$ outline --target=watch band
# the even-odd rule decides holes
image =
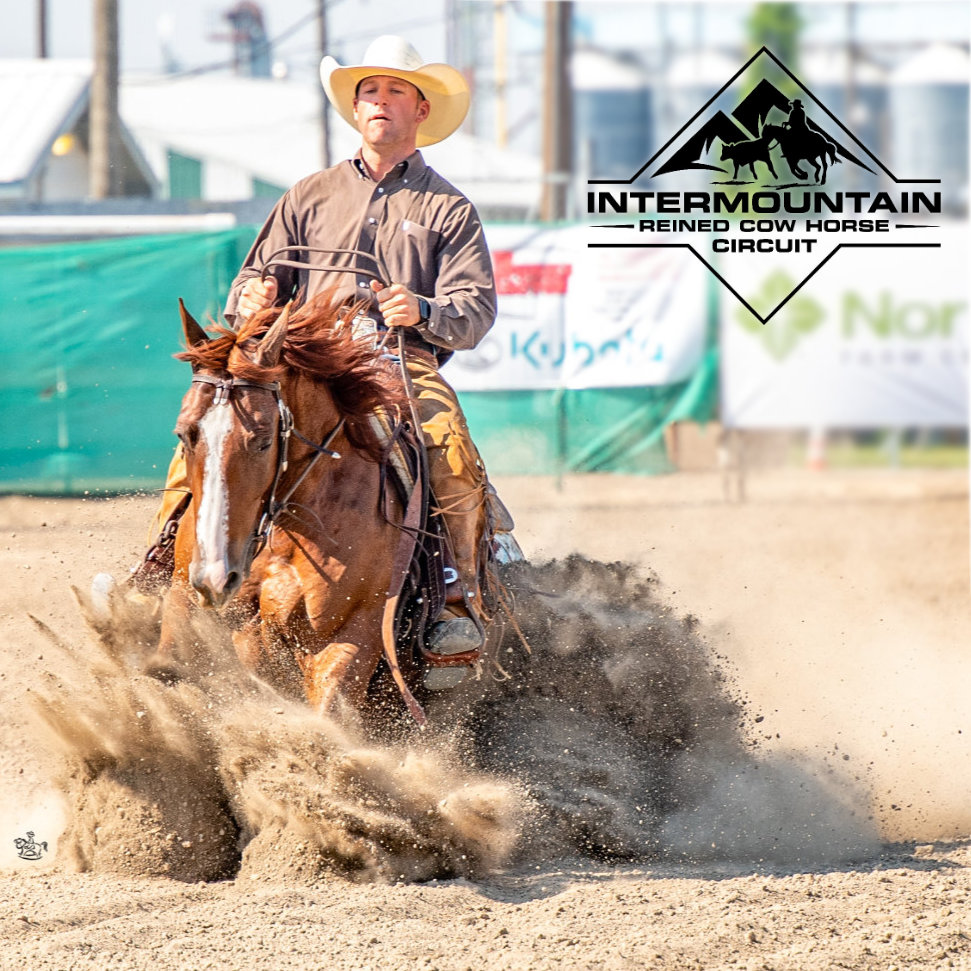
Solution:
[[[428,300],[423,297],[418,297],[419,318],[419,323],[424,323],[428,322],[431,316],[431,306]]]

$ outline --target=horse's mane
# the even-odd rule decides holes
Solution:
[[[345,432],[353,445],[375,456],[380,454],[382,443],[378,441],[369,419],[375,411],[382,410],[394,415],[406,401],[400,378],[382,355],[376,353],[369,341],[354,339],[349,323],[362,307],[338,304],[332,291],[326,291],[291,312],[278,366],[272,368],[259,366],[253,359],[258,343],[280,314],[280,308],[271,308],[255,313],[236,330],[219,325],[214,328],[216,336],[207,343],[190,347],[174,356],[196,368],[227,371],[240,379],[261,382],[283,381],[290,373],[327,387],[345,421]]]

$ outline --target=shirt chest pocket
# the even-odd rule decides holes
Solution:
[[[403,241],[406,241],[409,247],[425,253],[433,253],[436,249],[441,234],[435,230],[429,229],[410,219],[402,219],[399,224],[398,229]]]
[[[437,272],[438,259],[437,254],[441,235],[438,231],[427,228],[411,220],[403,219],[399,223],[391,241],[391,249],[400,261],[402,276],[401,282],[417,293],[428,295],[434,292],[434,283]]]

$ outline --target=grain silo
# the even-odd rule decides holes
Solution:
[[[866,155],[865,148],[885,165],[889,165],[888,92],[886,73],[871,62],[860,59],[851,59],[845,47],[827,47],[808,52],[800,57],[799,78],[813,96],[863,145],[862,149],[821,109],[807,99],[807,116],[851,152],[872,171],[846,164],[839,172],[843,188],[864,191],[877,191],[889,181],[878,164]]]
[[[683,142],[684,137],[693,133],[718,111],[728,114],[737,106],[737,91],[731,90],[725,92],[706,108],[709,101],[738,72],[740,63],[713,50],[701,49],[676,56],[670,63],[664,73],[664,90],[659,99],[658,112],[659,130],[654,152],[700,112],[699,117],[692,122],[678,142]],[[680,191],[699,190],[710,187],[713,180],[728,178],[719,171],[696,170],[679,172],[677,186]],[[706,156],[697,160],[706,164],[725,165],[728,174],[731,170],[730,163],[720,163],[721,142],[714,142]]]
[[[944,210],[956,214],[967,211],[968,164],[969,56],[962,48],[939,44],[927,47],[901,64],[890,76],[889,118],[892,172],[899,179],[941,179],[942,201]]]
[[[582,178],[626,180],[639,170],[649,156],[652,127],[652,105],[646,72],[638,64],[595,50],[577,50],[572,57],[571,68],[575,101],[575,155]]]

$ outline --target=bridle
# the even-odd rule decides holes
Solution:
[[[337,460],[342,455],[330,447],[345,425],[346,419],[343,415],[318,445],[295,428],[293,413],[282,398],[280,382],[257,382],[235,377],[221,378],[205,374],[195,374],[190,383],[211,385],[216,389],[212,405],[229,405],[234,388],[265,391],[273,395],[279,412],[277,461],[272,484],[264,502],[260,517],[247,542],[245,568],[247,572],[253,560],[266,546],[270,532],[292,497],[322,456]],[[289,447],[291,436],[296,438],[313,450],[313,455],[305,468],[281,498],[276,498],[282,477],[289,465]]]

